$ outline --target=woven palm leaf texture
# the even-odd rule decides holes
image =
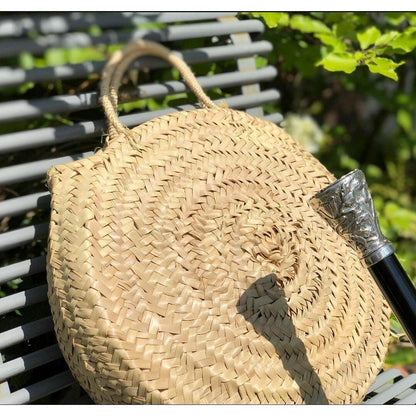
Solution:
[[[108,143],[91,157],[50,168],[47,183],[52,194],[48,260],[48,294],[58,342],[72,373],[96,403],[188,404],[299,403],[359,403],[383,364],[389,333],[389,309],[372,278],[353,249],[310,207],[309,200],[315,193],[335,180],[325,167],[277,125],[245,113],[214,104],[202,90],[188,66],[164,46],[139,39],[117,52],[109,60],[102,75],[101,96],[109,127]],[[117,94],[123,75],[133,60],[147,54],[166,60],[176,67],[201,103],[201,108],[161,116],[129,130],[117,118]]]

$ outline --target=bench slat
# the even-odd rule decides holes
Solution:
[[[415,389],[412,393],[412,390],[409,390],[410,395],[409,393],[408,395],[397,402],[394,404],[401,405],[412,405],[416,404],[416,391]]]
[[[43,301],[47,299],[47,284],[39,286],[1,298],[0,299],[0,314],[5,314],[15,310],[21,308],[35,304]]]
[[[368,404],[383,404],[394,398],[399,395],[401,395],[412,386],[416,385],[416,374],[412,374],[408,376],[393,384],[387,389],[366,401],[363,403]]]
[[[393,380],[398,377],[402,377],[402,373],[397,369],[393,368],[379,374],[373,384],[369,387],[368,392],[369,393],[374,392],[378,392],[380,388],[387,384]]]
[[[0,398],[0,404],[24,404],[32,402],[47,396],[55,392],[63,389],[72,385],[75,381],[70,371],[69,370],[48,378],[29,386],[18,390],[5,397]]]
[[[0,351],[10,347],[24,341],[38,336],[53,331],[53,321],[51,316],[47,316],[47,317],[34,321],[28,323],[6,331],[0,333]]]
[[[37,179],[43,177],[46,173],[48,169],[54,165],[67,163],[93,155],[93,152],[88,152],[84,153],[78,154],[58,158],[48,159],[16,165],[0,169],[0,186],[7,184],[19,183],[28,180]]]
[[[272,114],[263,116],[263,120],[264,119],[275,124],[280,124],[283,120],[283,116],[279,113],[276,113]]]
[[[17,278],[21,278],[43,272],[46,270],[46,256],[41,256],[15,263],[0,268],[0,285]]]
[[[10,361],[3,363],[0,367],[0,382],[17,375],[29,370],[39,367],[43,365],[61,358],[61,353],[59,348],[57,344],[46,347],[42,349],[28,354]]]
[[[50,192],[40,192],[32,194],[13,198],[5,200],[0,202],[0,218],[15,216],[23,214],[31,210],[36,209],[41,209],[49,208],[50,204]],[[0,285],[1,283],[1,277],[0,279]]]
[[[6,232],[0,234],[0,252],[15,248],[20,246],[31,242],[35,240],[41,239],[47,236],[48,231],[49,227],[49,223],[39,223],[41,224],[32,225],[24,227],[14,230]]]

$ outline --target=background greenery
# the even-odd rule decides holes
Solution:
[[[415,158],[416,144],[416,13],[269,13],[241,12],[239,19],[257,18],[264,21],[266,28],[261,37],[273,43],[273,51],[267,58],[257,57],[258,68],[270,63],[278,68],[278,76],[269,87],[279,89],[282,97],[279,103],[266,105],[266,112],[281,111],[285,118],[284,127],[338,177],[357,167],[365,171],[384,233],[394,244],[399,258],[416,284],[416,162]],[[40,56],[27,53],[5,60],[2,64],[27,69],[105,59],[122,45],[98,45],[86,48],[52,48]],[[18,87],[3,89],[0,93],[0,101],[48,97],[64,94],[77,94],[98,90],[99,75],[91,75],[87,79],[23,84]],[[66,155],[69,148],[73,154],[91,150],[102,145],[102,137],[47,146],[29,151],[16,152],[0,159],[1,166]],[[58,115],[48,114],[36,119],[0,124],[0,134],[16,131],[73,124],[85,120],[98,120],[102,118],[101,108],[93,108],[86,111]],[[392,336],[386,366],[398,365],[416,373],[416,352],[406,340],[397,321],[392,317],[392,326],[398,334]],[[157,99],[139,100],[119,105],[121,112],[127,113],[136,109],[153,110],[163,107],[180,105],[190,101],[188,93]],[[48,211],[40,209],[21,216],[0,219],[0,232],[47,221]],[[3,330],[13,327],[15,322],[30,321],[35,316],[42,317],[48,313],[48,303],[9,313],[0,323]],[[44,180],[0,188],[0,200],[46,189]],[[215,63],[206,63],[191,66],[197,75],[208,75],[234,69],[236,65],[234,59]],[[0,297],[31,287],[33,283],[44,283],[44,275],[36,275],[27,280],[17,279],[0,287]],[[45,240],[38,240],[25,247],[25,257],[34,257],[45,254]],[[170,43],[171,48],[185,49],[207,46],[203,38]],[[152,72],[152,80],[180,79],[175,69],[162,69]],[[0,257],[0,266],[21,260],[22,248],[7,251],[7,258]],[[216,89],[208,92],[212,98],[223,97],[232,91]],[[29,341],[38,348],[53,342],[42,337]],[[22,353],[16,348],[6,352],[9,361]],[[99,35],[102,29],[93,25],[86,32],[93,36]],[[150,82],[150,74],[140,73],[140,83]],[[133,71],[129,74],[130,86],[137,83],[137,75]],[[218,37],[217,44],[225,44],[229,37]],[[161,25],[152,23],[147,28],[156,28]]]

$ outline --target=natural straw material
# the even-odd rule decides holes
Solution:
[[[115,53],[105,68],[102,81],[102,101],[109,123],[108,145],[91,157],[51,168],[47,178],[52,195],[52,206],[48,261],[49,298],[59,344],[73,374],[96,403],[359,403],[382,366],[388,342],[390,311],[373,280],[352,249],[308,204],[312,196],[335,179],[319,162],[278,126],[242,112],[216,106],[203,92],[186,64],[161,45],[140,40]],[[133,60],[142,55],[156,55],[176,66],[205,108],[158,117],[129,131],[117,118],[117,91],[124,72]]]

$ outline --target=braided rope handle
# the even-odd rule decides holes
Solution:
[[[103,108],[109,123],[109,133],[110,137],[117,133],[125,133],[128,129],[119,120],[117,111],[118,97],[118,90],[120,86],[123,75],[132,62],[139,57],[148,55],[157,57],[167,61],[177,68],[186,83],[196,96],[203,107],[210,108],[217,107],[205,93],[187,64],[180,58],[174,55],[170,50],[158,43],[141,39],[128,44],[124,49],[115,52],[108,61],[102,73],[102,78],[100,91]]]

